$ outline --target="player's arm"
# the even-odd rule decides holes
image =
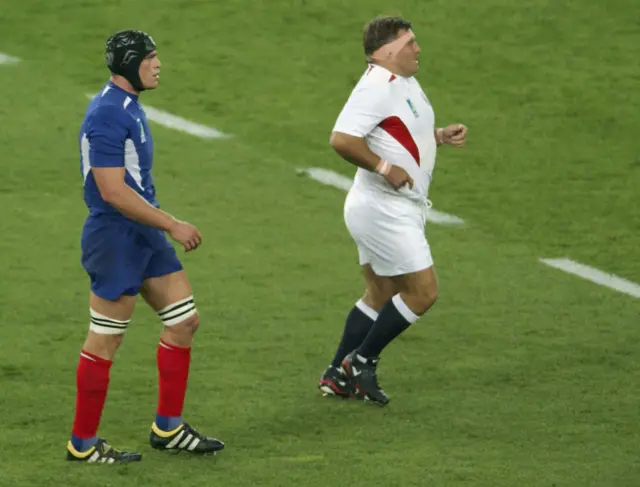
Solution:
[[[160,229],[170,234],[173,239],[182,244],[185,250],[189,251],[198,247],[201,242],[201,235],[195,227],[188,223],[178,220],[171,215],[151,205],[135,191],[125,183],[125,167],[92,167],[92,172],[103,200],[112,206],[125,216],[140,223]]]
[[[408,183],[410,187],[413,187],[413,180],[403,168],[396,166],[378,156],[370,150],[364,137],[333,131],[330,139],[330,143],[332,147],[342,158],[355,165],[370,171],[380,173],[396,190]]]
[[[147,225],[169,232],[177,222],[175,218],[169,214],[151,205],[134,190],[130,186],[125,183],[125,167],[92,167],[92,172],[102,198],[104,201],[112,206],[125,216],[140,223]]]
[[[124,165],[125,142],[129,133],[128,125],[130,121],[116,106],[106,106],[98,108],[93,116],[87,134],[89,142],[89,162],[94,179],[103,200],[131,220],[166,231],[188,251],[197,248],[200,244],[201,236],[197,229],[191,225],[176,219],[171,215],[157,208],[150,204],[125,182],[126,171]]]
[[[366,170],[379,173],[396,189],[407,183],[412,187],[413,181],[405,170],[383,159],[370,150],[365,138],[387,115],[387,88],[378,86],[369,86],[353,91],[338,117],[330,138],[330,144],[334,151],[347,161]]]
[[[437,128],[434,133],[437,145],[448,144],[457,147],[461,147],[464,145],[467,133],[467,127],[462,124],[454,124],[443,128]]]
[[[347,161],[357,166],[370,171],[375,171],[381,160],[381,158],[371,151],[364,137],[352,135],[343,132],[333,131],[330,138],[330,144],[334,151]]]

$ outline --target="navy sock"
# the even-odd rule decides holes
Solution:
[[[335,367],[339,367],[345,356],[357,348],[365,338],[369,332],[374,322],[375,317],[377,317],[377,312],[360,300],[351,310],[347,317],[346,322],[341,341],[331,364]]]
[[[170,431],[174,430],[180,426],[183,422],[182,417],[173,417],[158,415],[156,415],[155,423],[158,428],[163,431]]]
[[[79,452],[84,452],[88,450],[92,447],[97,443],[97,435],[91,438],[85,439],[80,438],[72,434],[70,440],[73,447]]]
[[[398,293],[385,304],[367,336],[357,350],[357,354],[367,358],[378,357],[385,347],[419,318],[413,313],[404,302]]]

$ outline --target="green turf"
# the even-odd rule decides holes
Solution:
[[[557,2],[490,0],[480,2],[408,0],[394,10],[381,0],[110,1],[0,0],[0,51],[24,59],[18,66],[0,66],[1,203],[5,232],[0,244],[0,323],[3,329],[0,359],[0,443],[3,453],[0,485],[98,485],[122,487],[156,485],[284,486],[383,485],[506,487],[630,487],[640,485],[638,410],[640,301],[539,264],[539,257],[568,257],[640,283],[640,133],[638,1],[629,0]],[[185,415],[197,428],[226,440],[228,447],[218,458],[167,457],[150,449],[146,440],[156,401],[155,348],[161,325],[141,303],[115,364],[101,431],[115,446],[141,448],[144,462],[124,468],[87,468],[62,461],[74,410],[75,366],[88,321],[87,279],[79,263],[79,234],[85,216],[76,137],[87,100],[107,80],[101,52],[107,36],[119,28],[147,29],[157,42],[163,67],[160,90],[142,95],[143,102],[235,135],[227,141],[206,141],[153,124],[156,153],[155,176],[162,205],[171,212],[196,224],[204,235],[203,247],[183,259],[195,290],[202,321],[195,348]],[[442,297],[433,310],[384,352],[379,379],[393,400],[387,409],[319,397],[316,381],[333,354],[347,312],[362,291],[356,253],[342,221],[343,192],[297,175],[295,168],[317,166],[352,175],[354,170],[331,151],[327,139],[338,112],[364,67],[360,43],[362,24],[379,13],[402,14],[412,20],[422,48],[420,81],[434,105],[438,124],[461,122],[470,126],[467,148],[440,150],[431,192],[435,207],[466,219],[464,228],[427,226],[440,281]]]

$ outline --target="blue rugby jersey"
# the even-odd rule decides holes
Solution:
[[[107,213],[123,216],[114,208],[103,200],[91,171],[91,167],[124,167],[126,172],[125,182],[149,203],[158,207],[152,174],[153,158],[153,141],[146,117],[136,95],[127,92],[109,81],[101,92],[92,99],[87,108],[79,135],[79,142],[81,155],[80,166],[82,176],[84,180],[84,200],[89,210],[89,216]]]

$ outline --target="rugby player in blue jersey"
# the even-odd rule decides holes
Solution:
[[[224,448],[224,442],[201,434],[181,418],[190,366],[192,337],[200,323],[190,283],[167,234],[187,251],[195,250],[201,243],[201,235],[193,225],[175,218],[161,209],[157,201],[152,173],[153,159],[153,139],[144,111],[139,102],[140,92],[158,87],[160,64],[153,39],[142,31],[128,30],[118,32],[107,40],[105,56],[112,77],[89,104],[79,134],[81,172],[88,215],[82,233],[82,264],[90,279],[90,327],[80,354],[76,377],[77,390],[75,413],[71,437],[67,445],[67,460],[111,464],[141,460],[141,453],[113,449],[97,432],[107,393],[110,367],[133,314],[138,293],[156,311],[163,324],[157,351],[157,363],[159,382],[158,405],[150,433],[150,446],[160,450],[182,450],[195,453],[214,453]]]

